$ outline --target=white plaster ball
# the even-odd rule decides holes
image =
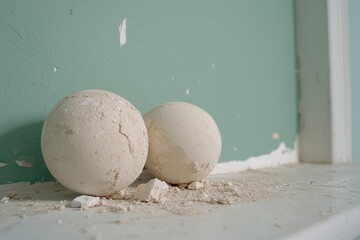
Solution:
[[[41,148],[46,165],[56,180],[73,191],[83,194],[102,196],[112,195],[129,186],[141,173],[146,160],[148,149],[148,138],[146,128],[141,113],[127,100],[113,93],[102,90],[83,90],[65,97],[51,110],[43,126],[41,138]]]
[[[202,109],[192,104],[181,102],[171,102],[159,106],[153,109],[145,115],[144,119],[148,131],[149,141],[149,151],[146,163],[146,168],[156,177],[169,183],[175,184],[188,183],[204,179],[216,165],[219,159],[221,152],[221,136],[218,128],[212,117]]]

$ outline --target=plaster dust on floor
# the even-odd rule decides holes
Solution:
[[[243,178],[238,178],[232,181],[227,180],[231,174],[225,176],[219,175],[213,175],[201,182],[196,182],[187,186],[186,184],[180,185],[169,185],[168,189],[162,192],[162,196],[156,200],[143,201],[137,200],[136,193],[138,186],[155,178],[145,170],[138,180],[125,190],[116,195],[109,197],[101,197],[98,206],[79,208],[81,210],[94,211],[98,213],[113,212],[123,212],[132,211],[152,214],[160,209],[174,214],[185,215],[189,215],[201,213],[205,209],[211,210],[227,205],[245,202],[256,202],[275,197],[282,193],[275,186],[279,186],[280,183],[278,179],[265,179],[256,174],[245,173]],[[80,195],[68,190],[58,183],[53,182],[51,183],[39,183],[31,185],[27,183],[15,183],[17,191],[14,190],[13,184],[9,184],[3,189],[0,198],[2,202],[7,204],[7,208],[1,210],[0,217],[13,217],[15,216],[23,218],[51,211],[57,211],[61,210],[74,211],[79,210],[72,207],[73,204],[80,207],[79,203],[72,203],[72,201]]]
[[[350,207],[360,206],[360,168],[355,166],[342,166],[293,164],[270,169],[250,170],[238,173],[212,174],[202,182],[190,185],[167,185],[168,189],[161,183],[153,181],[154,186],[162,185],[161,189],[166,189],[156,201],[137,201],[135,195],[138,185],[146,183],[155,178],[146,171],[126,190],[119,192],[118,196],[95,199],[88,198],[89,205],[70,207],[71,202],[80,195],[68,190],[58,183],[54,182],[30,184],[26,183],[0,185],[0,238],[11,239],[44,239],[50,236],[54,239],[113,239],[137,237],[144,239],[183,239],[190,236],[202,236],[207,239],[231,239],[241,236],[245,239],[280,239],[317,222],[322,221]]]

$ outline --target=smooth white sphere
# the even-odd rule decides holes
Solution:
[[[127,100],[113,93],[102,90],[83,90],[67,96],[56,105],[49,114],[43,126],[41,138],[41,148],[46,165],[56,180],[73,191],[83,194],[103,196],[111,195],[130,185],[141,173],[146,160],[148,149],[148,137],[145,125],[140,112]]]
[[[202,109],[192,104],[181,102],[172,102],[156,107],[146,114],[144,118],[148,133],[149,139],[149,151],[146,163],[146,168],[156,177],[169,183],[175,184],[188,183],[204,179],[216,165],[219,159],[221,152],[221,136],[218,128],[212,117]]]

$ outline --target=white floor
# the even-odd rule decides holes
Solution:
[[[164,203],[154,204],[120,200],[112,200],[112,203],[120,202],[124,205],[133,207],[131,211],[111,211],[105,207],[98,207],[83,211],[79,209],[69,208],[61,209],[62,200],[71,200],[76,194],[66,190],[56,183],[52,183],[29,185],[25,183],[0,185],[0,198],[4,196],[10,196],[9,202],[0,203],[0,239],[97,239],[219,239],[360,239],[360,167],[355,165],[336,166],[324,165],[307,165],[301,164],[264,170],[243,172],[234,174],[224,174],[213,175],[209,178],[210,182],[219,183],[225,180],[234,183],[239,188],[239,198],[232,204],[214,204],[192,201],[191,204],[185,203],[181,206],[187,206],[186,211],[170,211],[175,208],[164,207]]]

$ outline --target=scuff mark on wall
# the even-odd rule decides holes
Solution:
[[[120,47],[121,47],[125,44],[127,40],[126,31],[126,23],[127,19],[125,18],[119,26],[119,37]]]

